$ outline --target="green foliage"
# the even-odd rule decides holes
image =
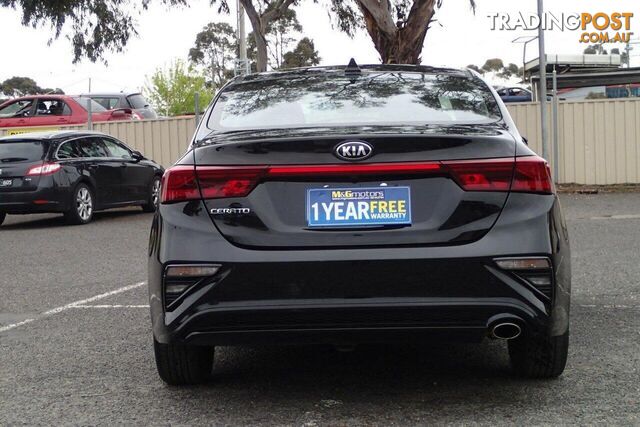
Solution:
[[[604,44],[602,43],[598,43],[596,44],[590,45],[586,48],[584,49],[583,53],[586,54],[596,54],[607,55],[608,53],[606,49],[604,48]]]
[[[7,79],[0,84],[0,94],[9,97],[17,97],[26,95],[45,94],[65,94],[60,88],[53,89],[49,88],[42,88],[37,85],[36,81],[28,77],[20,77],[14,76],[14,77]]]
[[[180,60],[176,60],[172,65],[165,69],[157,69],[155,73],[150,77],[150,80],[145,89],[145,95],[150,101],[154,105],[165,115],[172,116],[191,114],[195,113],[195,92],[199,93],[200,99],[200,109],[204,110],[213,97],[213,92],[206,86],[206,78],[196,70],[193,65],[187,64]]]
[[[494,58],[486,60],[483,66],[481,67],[471,64],[466,67],[484,75],[488,73],[493,73],[496,77],[506,80],[514,77],[518,78],[522,77],[523,69],[514,63],[510,63],[506,66],[501,58]]]
[[[494,58],[492,59],[488,59],[482,67],[482,69],[486,72],[498,72],[504,69],[504,64],[502,60],[498,58]]]
[[[195,64],[201,66],[208,78],[210,87],[217,88],[221,86],[229,79],[233,76],[233,62],[237,55],[237,39],[235,30],[229,24],[222,22],[216,23],[212,22],[205,26],[202,31],[197,34],[194,46],[189,52],[189,59]]]
[[[20,9],[22,13],[22,21],[23,25],[37,28],[49,25],[53,31],[52,39],[57,39],[62,33],[64,28],[70,29],[70,33],[67,38],[71,41],[74,55],[74,64],[84,57],[94,62],[102,58],[107,51],[121,52],[132,35],[137,35],[135,24],[135,17],[142,9],[146,9],[151,0],[144,0],[140,2],[132,0],[61,0],[51,1],[15,0],[0,0],[0,7]],[[187,0],[157,0],[170,5],[185,5]]]
[[[321,59],[315,49],[313,41],[307,37],[300,40],[294,50],[284,54],[284,59],[281,68],[290,68],[314,66],[319,64]]]
[[[291,33],[302,32],[302,27],[297,19],[296,11],[290,9],[286,9],[277,20],[270,22],[267,26],[266,32],[268,49],[272,63],[272,68],[280,68],[284,61],[285,52],[295,39]]]

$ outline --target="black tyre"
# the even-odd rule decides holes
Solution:
[[[568,353],[569,341],[569,333],[560,336],[532,335],[523,334],[521,337],[509,341],[508,345],[511,363],[515,373],[521,376],[531,378],[555,378],[561,375],[565,368]]]
[[[93,193],[89,186],[81,183],[75,189],[73,193],[71,206],[69,210],[64,214],[65,218],[69,224],[84,224],[88,223],[92,220],[94,211],[95,201]]]
[[[4,221],[6,217],[6,213],[0,213],[0,224],[1,226]]]
[[[160,377],[164,382],[170,385],[189,385],[202,383],[209,379],[212,368],[214,356],[214,348],[210,347],[181,345],[164,344],[158,343],[154,338],[154,350],[157,369]]]
[[[149,198],[147,203],[143,204],[142,207],[143,211],[150,213],[155,211],[159,202],[160,192],[160,187],[161,181],[160,177],[156,176],[153,180],[151,184]]]

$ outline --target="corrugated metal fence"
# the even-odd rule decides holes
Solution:
[[[640,100],[623,99],[621,100],[598,100],[578,102],[560,102],[558,114],[559,146],[559,183],[595,184],[611,184],[640,183]],[[509,109],[522,135],[529,139],[529,144],[537,153],[541,153],[539,105],[535,104],[510,104]],[[550,135],[550,162],[553,162],[552,140]]]
[[[561,102],[559,106],[559,183],[608,184],[640,183],[640,100],[625,99],[621,100],[598,100],[579,102]],[[134,122],[110,122],[94,124],[94,129],[115,136],[165,166],[169,166],[184,153],[195,129],[195,119],[190,117]],[[539,109],[536,103],[509,104],[509,109],[522,135],[528,138],[530,147],[538,153],[542,153],[539,131],[540,126]],[[1,136],[12,129],[0,129]],[[78,125],[69,129],[81,129]],[[554,152],[550,146],[550,155]]]

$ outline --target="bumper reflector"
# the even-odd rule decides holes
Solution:
[[[166,267],[164,275],[164,300],[165,308],[170,312],[172,304],[191,288],[214,275],[218,272],[221,266],[216,264],[205,264],[203,265],[171,265]]]
[[[499,259],[494,260],[499,267],[505,270],[532,270],[549,269],[551,266],[549,260],[546,258],[503,258]]]
[[[176,265],[167,267],[164,275],[168,278],[181,278],[198,277],[211,276],[215,274],[219,269],[221,265]]]

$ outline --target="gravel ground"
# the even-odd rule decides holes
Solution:
[[[640,424],[640,244],[640,193],[590,195],[562,194],[562,201],[571,231],[573,258],[572,338],[568,368],[560,379],[552,381],[526,381],[510,377],[505,344],[489,340],[480,345],[363,346],[344,354],[330,347],[217,348],[213,381],[201,387],[169,388],[158,379],[153,360],[146,290],[140,283],[146,279],[146,247],[151,216],[134,209],[99,214],[91,225],[70,228],[56,215],[9,216],[0,231],[0,424],[148,424],[403,425],[426,424]],[[68,304],[84,300],[72,308]]]

